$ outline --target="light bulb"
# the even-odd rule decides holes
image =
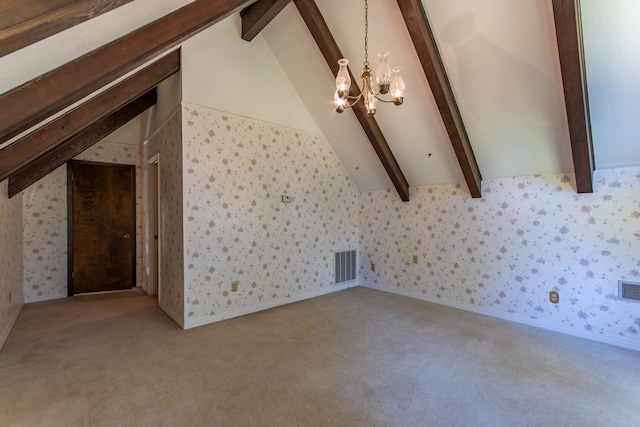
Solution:
[[[334,103],[336,112],[340,113],[344,112],[345,109],[347,105],[347,98],[344,98],[340,97],[339,92],[337,89],[334,95]]]
[[[339,67],[338,72],[336,76],[336,93],[340,99],[346,99],[348,96],[351,84],[351,80],[347,66],[348,64],[348,60],[343,58],[338,61]]]
[[[402,68],[396,66],[393,70],[393,76],[391,81],[391,85],[390,89],[394,104],[396,105],[400,105],[403,103],[404,95],[406,87],[403,79],[400,73]]]
[[[389,66],[388,59],[389,52],[385,51],[381,51],[378,55],[380,61],[378,69],[376,75],[376,80],[378,87],[379,93],[383,94],[387,94],[389,91],[391,81],[392,73],[391,67]]]

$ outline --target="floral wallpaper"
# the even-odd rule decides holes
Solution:
[[[23,191],[23,203],[24,247],[23,251],[24,269],[24,297],[26,303],[67,297],[67,179],[66,165],[58,168]],[[141,284],[142,258],[141,246],[142,240],[141,226],[142,204],[142,178],[139,165],[140,150],[137,146],[101,141],[75,158],[79,160],[136,165],[136,190],[137,204],[136,208],[137,248],[137,283]]]
[[[0,227],[0,348],[2,347],[10,332],[23,304],[22,287],[23,276],[22,257],[22,196],[19,194],[10,199],[7,197],[8,191],[7,180],[0,182],[0,218],[2,218],[2,227]]]
[[[186,322],[192,325],[206,323],[208,318],[248,307],[276,303],[285,303],[292,298],[334,288],[333,252],[358,247],[358,193],[342,165],[326,140],[321,137],[183,102],[185,254]],[[238,292],[231,292],[231,282],[239,281]],[[289,195],[293,200],[287,204],[281,201],[281,195]]]
[[[24,248],[23,252],[24,266],[24,297],[26,303],[67,297],[67,211],[66,166],[62,166],[23,191],[23,200]]]
[[[182,178],[183,169],[182,164],[182,115],[179,107],[160,128],[145,144],[143,149],[144,167],[146,172],[147,160],[159,154],[160,194],[160,274],[159,305],[178,323],[184,327],[184,264]]]
[[[483,199],[472,199],[460,184],[452,184],[412,188],[409,203],[402,203],[392,191],[367,191],[360,194],[360,220],[361,282],[373,287],[498,316],[640,349],[640,304],[617,300],[618,279],[640,282],[640,168],[596,171],[595,193],[576,195],[572,176],[563,174],[483,181]],[[553,289],[561,295],[559,304],[549,303],[548,294]],[[370,263],[376,263],[375,272],[371,272]],[[418,264],[413,263],[413,255],[418,255]]]

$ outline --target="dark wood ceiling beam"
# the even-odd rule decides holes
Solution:
[[[563,86],[573,160],[577,191],[579,193],[593,193],[593,173],[595,169],[595,162],[593,150],[586,73],[584,57],[580,4],[580,0],[552,0]]]
[[[132,1],[133,0],[58,0],[54,2],[38,0],[20,0],[16,1],[4,1],[0,7],[0,57],[1,57],[69,28],[107,12]]]
[[[151,107],[157,103],[157,89],[154,88],[110,115],[96,122],[74,135],[64,140],[51,151],[20,169],[9,177],[8,186],[9,199],[78,155]]]
[[[359,102],[354,105],[352,109],[390,178],[402,201],[409,201],[409,185],[400,168],[385,138],[374,117],[367,115],[363,103]],[[295,4],[333,74],[336,75],[338,70],[338,62],[343,56],[316,4],[313,0],[294,0]],[[353,75],[351,75],[352,84],[350,90],[350,95],[357,96],[360,92]]]
[[[292,0],[259,0],[241,12],[242,24],[242,33],[241,37],[243,40],[250,41],[258,35]]]
[[[88,126],[110,115],[140,95],[148,91],[180,69],[180,51],[176,50],[104,92],[35,131],[28,134],[6,147],[0,150],[0,182],[5,179],[44,154],[54,149],[64,141],[81,131]]]
[[[432,91],[436,103],[472,198],[481,198],[481,174],[458,106],[431,28],[422,4],[422,0],[396,0],[399,6],[424,72]]]
[[[35,125],[57,112],[121,77],[160,54],[169,50],[188,38],[232,14],[243,6],[253,3],[254,0],[196,0],[174,12],[120,38],[0,96],[0,144]]]

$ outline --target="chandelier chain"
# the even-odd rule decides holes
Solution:
[[[365,44],[365,55],[364,68],[369,68],[368,53],[368,0],[365,0],[365,36],[364,40]]]

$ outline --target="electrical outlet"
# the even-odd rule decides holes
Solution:
[[[374,272],[375,272],[375,263],[371,263],[371,271]]]
[[[231,285],[231,290],[232,292],[236,292],[238,291],[239,281],[233,281]]]
[[[413,257],[413,264],[418,264],[418,257],[419,256],[415,255]]]
[[[554,291],[551,291],[549,294],[549,301],[554,304],[558,304],[559,302],[559,296],[558,292]]]

